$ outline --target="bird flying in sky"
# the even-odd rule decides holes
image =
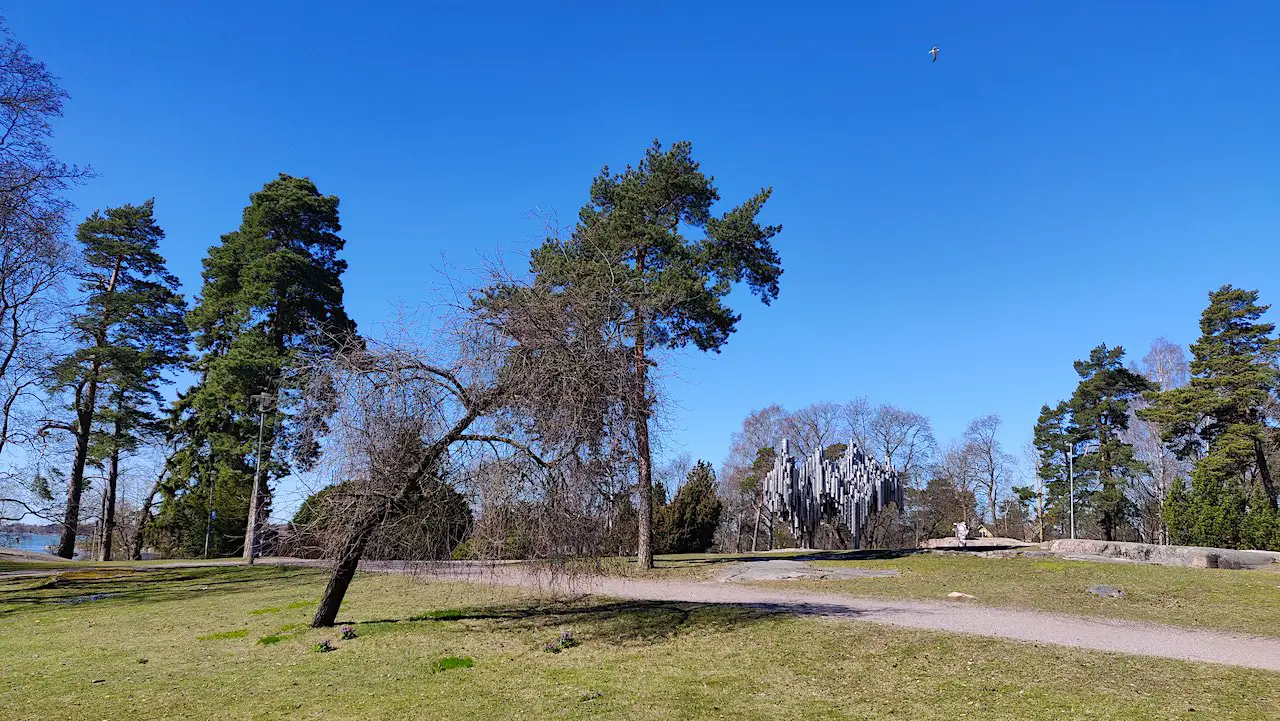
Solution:
[[[930,49],[929,53],[932,57],[932,62],[936,62],[939,52],[939,47],[935,45]]]

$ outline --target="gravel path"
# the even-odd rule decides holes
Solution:
[[[637,600],[738,604],[784,612],[923,629],[936,630],[1103,651],[1229,665],[1280,672],[1280,639],[1222,632],[1181,628],[1140,622],[1099,619],[982,606],[971,602],[933,602],[864,598],[835,594],[771,589],[732,583],[592,577],[555,590]],[[455,566],[426,572],[435,577],[514,586],[548,588],[547,580],[512,567],[481,570]],[[382,568],[370,563],[370,570],[397,571],[405,568]]]

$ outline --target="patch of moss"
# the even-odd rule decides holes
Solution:
[[[441,672],[454,669],[465,668],[470,668],[474,666],[474,660],[470,657],[445,656],[433,662],[431,667],[434,672]]]
[[[197,640],[203,641],[216,640],[236,639],[246,637],[249,629],[237,629],[233,630],[213,633],[197,637]]]

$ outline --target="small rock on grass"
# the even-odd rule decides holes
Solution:
[[[1095,585],[1088,588],[1087,591],[1095,595],[1105,598],[1123,598],[1125,595],[1121,589],[1110,585]]]
[[[970,594],[960,592],[956,591],[953,591],[948,594],[948,598],[957,599],[972,599],[977,598]]]

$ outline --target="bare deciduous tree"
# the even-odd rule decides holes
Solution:
[[[794,445],[793,454],[799,456],[805,456],[824,449],[831,444],[848,440],[844,433],[844,408],[838,404],[830,402],[818,402],[792,412],[787,415],[783,422],[783,434]]]
[[[971,477],[977,488],[985,493],[987,504],[987,510],[993,525],[998,517],[998,502],[1000,492],[1007,486],[1014,462],[1013,457],[1003,450],[997,435],[1001,421],[998,415],[993,414],[975,420],[969,424],[964,433],[964,456],[971,469]]]
[[[921,414],[884,404],[865,416],[866,420],[862,430],[852,433],[855,439],[861,434],[866,440],[868,451],[879,456],[889,465],[903,475],[908,483],[918,485],[919,478],[933,454],[936,444],[929,419]]]
[[[331,550],[333,570],[312,625],[331,626],[362,555],[377,532],[422,507],[441,487],[472,488],[482,510],[476,526],[475,553],[501,555],[513,534],[532,539],[525,555],[549,557],[589,556],[604,534],[586,533],[577,518],[600,520],[601,445],[609,442],[613,428],[625,424],[624,393],[628,381],[627,354],[610,334],[620,331],[607,288],[581,284],[570,290],[525,285],[502,279],[445,315],[429,343],[350,341],[333,357],[316,359],[309,371],[304,413],[307,441],[300,446],[313,449],[325,438],[325,462],[344,485],[340,532]]]
[[[1142,542],[1168,543],[1168,530],[1163,518],[1165,501],[1174,483],[1183,483],[1190,473],[1192,462],[1180,458],[1162,439],[1162,430],[1158,424],[1139,417],[1137,412],[1151,405],[1144,397],[1131,402],[1128,426],[1122,437],[1123,441],[1132,445],[1135,457],[1145,465],[1147,472],[1134,479],[1134,492],[1138,513],[1138,531]],[[1184,348],[1162,337],[1153,342],[1140,367],[1134,369],[1158,385],[1161,392],[1187,385],[1190,379],[1190,368]]]

